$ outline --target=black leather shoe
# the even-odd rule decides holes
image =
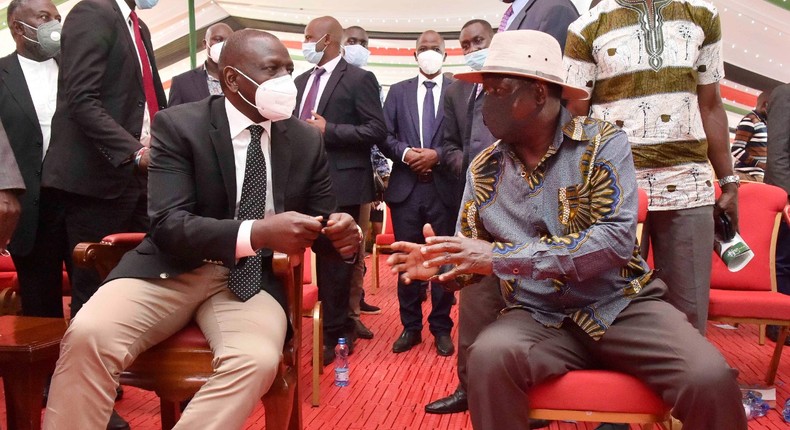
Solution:
[[[410,350],[414,346],[421,342],[421,336],[420,332],[404,330],[399,337],[393,344],[393,353],[399,353],[404,352]]]
[[[363,300],[361,300],[360,303],[360,313],[365,314],[380,314],[381,312],[381,308],[367,303]]]
[[[360,321],[356,319],[355,324],[355,330],[356,334],[359,338],[366,339],[373,339],[374,335],[372,331]]]
[[[113,410],[111,416],[107,425],[107,430],[129,430],[130,428],[129,423],[119,415],[116,410]]]
[[[459,388],[455,392],[448,396],[432,402],[425,406],[425,412],[432,414],[448,414],[464,412],[468,410],[467,394]]]
[[[438,355],[443,356],[452,356],[455,350],[453,343],[449,335],[440,335],[435,337],[435,344]]]

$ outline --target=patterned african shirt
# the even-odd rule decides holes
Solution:
[[[220,81],[209,74],[204,64],[204,68],[206,71],[206,76],[207,84],[209,91],[210,95],[224,95],[221,86]]]
[[[468,169],[466,187],[457,229],[465,236],[494,242],[493,268],[508,309],[521,308],[528,310],[537,321],[548,327],[560,327],[567,318],[598,340],[619,314],[650,280],[653,273],[639,255],[635,235],[638,200],[634,168],[625,133],[610,123],[584,117],[572,118],[564,108],[553,143],[536,168],[530,173],[507,144],[496,142],[476,157]]]
[[[767,159],[767,139],[768,135],[767,126],[767,119],[763,117],[756,111],[752,111],[742,119],[737,128],[734,141],[731,146],[731,150],[734,161],[734,167],[737,172],[741,172],[762,179]]]
[[[697,86],[715,83],[724,78],[720,21],[716,8],[704,0],[654,0],[650,9],[645,0],[605,0],[569,26],[564,61],[567,73],[567,83],[592,88],[592,116],[615,123],[626,131],[632,148],[639,186],[648,191],[650,210],[674,210],[714,204],[713,172],[707,157],[707,144],[698,106]]]

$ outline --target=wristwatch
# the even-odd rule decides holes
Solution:
[[[740,178],[736,175],[729,175],[718,179],[718,184],[719,182],[720,187],[724,187],[724,185],[732,183],[735,183],[738,188],[740,185]]]

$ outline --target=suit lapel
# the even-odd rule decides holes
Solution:
[[[272,123],[272,134],[270,143],[271,155],[270,165],[272,166],[272,181],[275,212],[280,213],[284,211],[285,190],[290,170],[291,156],[292,152],[287,124],[288,120]]]
[[[295,85],[297,88],[297,98],[296,105],[294,111],[294,115],[298,118],[300,114],[300,110],[301,102],[305,94],[305,89],[309,76],[313,69],[311,69],[297,77],[294,81]]]
[[[512,22],[510,26],[507,30],[517,30],[521,28],[524,21],[526,17],[528,10],[539,0],[530,0],[524,8],[516,17]]]
[[[340,80],[343,76],[346,70],[348,64],[345,60],[341,58],[334,70],[332,72],[320,98],[316,111],[316,112],[322,116],[332,94]]]
[[[428,141],[431,142],[431,146],[433,146],[433,140],[438,130],[441,129],[441,124],[443,120],[444,116],[444,100],[446,91],[451,82],[449,79],[443,76],[442,86],[441,88],[440,97],[438,101],[438,106],[436,118],[433,129],[431,139]]]
[[[218,97],[212,101],[210,106],[211,114],[212,127],[209,132],[210,138],[218,158],[221,174],[228,199],[228,206],[231,217],[235,211],[236,201],[236,188],[235,165],[233,146],[231,140],[229,125],[224,106],[224,97]]]
[[[33,102],[28,89],[29,88],[24,76],[17,54],[14,54],[9,57],[10,60],[2,70],[2,79],[7,88],[10,95],[14,98],[17,103],[36,129],[40,129],[40,126]]]
[[[418,79],[416,77],[409,81],[405,88],[406,93],[404,98],[407,107],[406,111],[409,112],[416,135],[419,141],[421,126],[419,119],[419,102],[417,93]]]
[[[207,72],[204,65],[192,71],[192,79],[190,79],[191,83],[196,94],[200,94],[204,98],[210,96],[210,92],[208,88]]]

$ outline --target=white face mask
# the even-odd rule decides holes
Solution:
[[[270,120],[276,122],[290,118],[296,105],[297,89],[294,83],[292,76],[287,74],[283,76],[271,79],[259,84],[245,74],[234,67],[239,74],[254,83],[257,87],[254,104],[247,100],[240,91],[238,93],[245,102],[257,109],[261,116]]]
[[[483,67],[488,55],[488,48],[478,50],[468,54],[464,55],[464,59],[467,66],[476,71],[480,71]]]
[[[417,55],[417,61],[420,69],[427,75],[432,75],[436,73],[441,70],[444,59],[443,55],[433,50],[428,50]]]
[[[224,41],[216,43],[209,48],[209,54],[208,54],[210,58],[214,63],[219,64],[220,55],[225,42]]]
[[[316,51],[316,47],[317,43],[324,39],[325,35],[315,42],[303,42],[302,47],[303,54],[306,60],[307,61],[312,64],[318,64],[321,60],[324,54],[324,51],[319,52]],[[327,48],[325,44],[324,50]]]
[[[158,4],[158,0],[135,0],[135,4],[141,9],[148,9],[152,8]]]
[[[367,65],[370,54],[369,50],[361,45],[354,44],[356,45],[348,45],[344,46],[344,59],[349,63],[354,65],[358,67],[363,67]]]

